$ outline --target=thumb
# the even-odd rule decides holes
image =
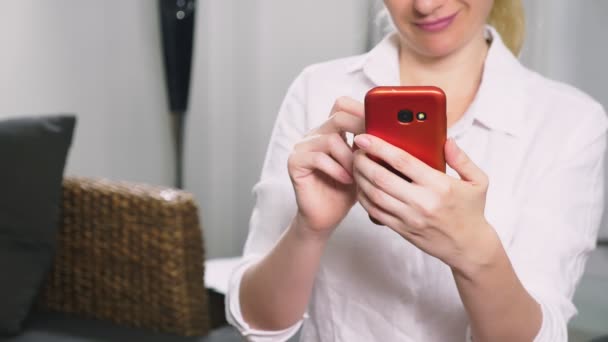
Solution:
[[[445,145],[445,155],[447,164],[459,174],[462,180],[469,181],[474,183],[483,184],[487,182],[485,173],[467,156],[465,152],[458,147],[454,140],[450,138],[447,141]]]

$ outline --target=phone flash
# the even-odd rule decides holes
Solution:
[[[421,121],[426,120],[426,114],[424,112],[420,112],[418,113],[417,114],[417,119]]]

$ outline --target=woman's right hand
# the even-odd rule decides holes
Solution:
[[[326,238],[333,230],[345,217],[356,201],[356,187],[352,176],[353,150],[346,142],[345,133],[349,132],[356,135],[364,132],[364,104],[348,97],[343,97],[336,100],[328,118],[321,126],[308,133],[303,140],[295,145],[288,161],[288,171],[295,191],[298,208],[296,218],[297,224],[308,232]]]

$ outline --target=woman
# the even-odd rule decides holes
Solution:
[[[506,0],[384,0],[397,30],[367,54],[307,67],[291,86],[278,116],[260,181],[254,189],[257,197],[243,263],[233,275],[227,300],[227,316],[251,341],[284,340],[293,335],[304,321],[301,338],[306,341],[567,341],[567,322],[575,312],[571,299],[588,254],[594,246],[603,204],[603,166],[607,124],[603,108],[578,90],[543,78],[521,66],[496,30],[486,22],[494,23],[516,54],[523,35],[521,2]],[[445,147],[448,174],[438,173],[412,156],[364,132],[363,94],[376,85],[439,85],[447,93],[448,140]],[[409,184],[369,158],[368,153],[379,157],[414,181]],[[356,134],[352,148],[344,133]],[[368,214],[382,222],[384,227],[369,222]]]

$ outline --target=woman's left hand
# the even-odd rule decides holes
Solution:
[[[491,260],[498,239],[496,234],[485,218],[484,211],[488,186],[488,177],[451,139],[446,142],[444,150],[447,164],[459,174],[462,179],[457,179],[434,169],[408,153],[372,135],[362,134],[355,137],[355,142],[360,149],[354,155],[354,178],[358,187],[358,200],[371,216],[397,233],[425,252],[438,258],[455,270],[471,275]],[[379,158],[413,181],[410,183],[373,160],[368,155]]]

